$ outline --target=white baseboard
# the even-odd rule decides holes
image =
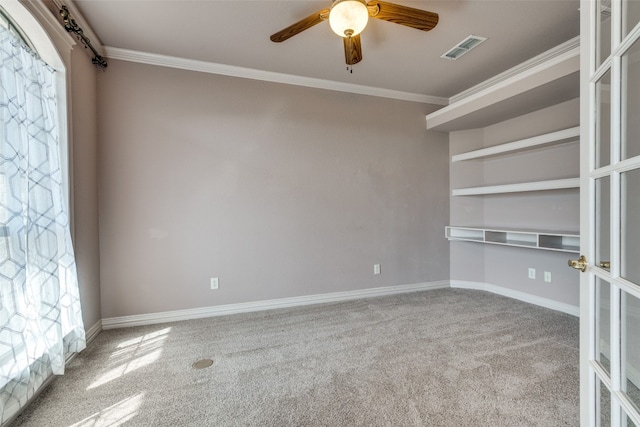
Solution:
[[[356,299],[376,297],[449,287],[449,281],[439,281],[434,282],[384,287],[297,297],[225,305],[154,313],[108,318],[102,319],[101,325],[103,330],[155,324],[211,317],[233,314],[252,312],[324,303],[347,301]]]
[[[579,307],[549,299],[533,295],[503,287],[481,282],[462,281],[456,280],[451,280],[449,285],[453,288],[457,288],[481,290],[508,297],[516,299],[525,302],[579,317],[580,312]]]
[[[98,320],[94,325],[85,332],[85,337],[87,345],[93,341],[103,329],[102,324],[102,320]]]
[[[98,320],[92,327],[85,331],[85,341],[87,347],[95,339],[102,330],[102,320]],[[78,353],[70,353],[65,356],[65,365],[69,364],[76,357]]]

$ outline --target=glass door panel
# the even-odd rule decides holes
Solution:
[[[611,72],[608,70],[596,84],[596,95],[598,112],[596,110],[596,149],[595,153],[596,157],[596,167],[599,168],[610,164],[610,135],[611,129],[610,125],[611,117]]]
[[[610,298],[611,288],[609,283],[599,278],[596,278],[597,293],[600,297],[598,302],[599,306],[597,309],[597,323],[596,328],[599,335],[597,342],[597,358],[601,365],[610,376],[610,360],[611,350],[610,321]]]
[[[581,353],[582,373],[595,381],[581,382],[581,424],[588,426],[608,426],[621,427],[640,423],[640,25],[640,0],[596,0],[581,2],[581,45],[590,55],[581,55],[582,93],[588,90],[588,99],[581,98],[582,137],[581,149],[586,151],[581,162],[581,195],[583,203],[581,211],[581,251],[591,263],[581,278],[581,301],[593,301],[592,305],[581,303]]]
[[[597,404],[598,416],[597,418],[600,422],[600,427],[611,427],[611,396],[609,391],[605,385],[604,385],[598,378],[596,382],[598,389],[598,394],[597,392],[599,398]]]
[[[628,35],[633,29],[638,21],[640,21],[640,0],[623,0],[622,4],[623,16],[623,37]]]
[[[597,41],[599,48],[597,52],[597,64],[600,65],[611,55],[611,0],[601,0],[598,2],[599,8],[599,18],[597,33]]]
[[[622,57],[622,109],[623,115],[621,123],[622,129],[621,128],[622,145],[621,149],[622,159],[628,159],[640,155],[640,121],[637,116],[637,111],[640,111],[640,77],[640,41],[636,41],[626,53]],[[635,1],[634,4],[640,5],[640,1]]]
[[[640,299],[637,298],[630,294],[623,292],[622,301],[623,312],[622,337],[622,342],[623,356],[625,356],[625,362],[623,366],[623,383],[626,388],[625,392],[636,408],[636,410],[640,410]]]
[[[596,264],[609,271],[609,267],[606,263],[610,261],[610,178],[607,176],[602,178],[596,179],[596,188],[595,195],[596,203],[595,224]]]
[[[626,279],[640,286],[640,226],[639,222],[640,218],[640,168],[621,173],[621,234],[620,238],[621,246],[621,276]]]

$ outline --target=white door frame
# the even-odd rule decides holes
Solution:
[[[627,426],[627,417],[640,427],[640,414],[625,393],[627,382],[626,364],[623,337],[627,336],[625,321],[625,294],[632,295],[640,299],[640,286],[621,277],[622,254],[621,249],[621,208],[624,202],[621,187],[621,176],[624,171],[639,169],[640,165],[639,157],[621,161],[622,133],[626,128],[623,99],[622,56],[640,37],[640,24],[622,38],[623,16],[622,0],[611,0],[610,14],[612,54],[602,61],[598,57],[600,39],[597,35],[602,18],[599,5],[603,0],[581,0],[581,76],[580,80],[581,156],[580,222],[581,250],[589,264],[580,278],[580,347],[581,425],[599,427],[601,422],[598,410],[600,399],[600,380],[611,393],[611,426]],[[596,98],[596,81],[608,71],[611,72],[610,165],[596,165],[596,129],[595,125],[600,104]],[[602,268],[599,264],[602,260],[596,259],[597,252],[596,247],[597,207],[595,179],[609,176],[610,194],[609,230],[600,230],[609,233],[610,269]],[[610,376],[602,365],[596,362],[599,358],[599,333],[598,322],[600,298],[596,284],[598,278],[610,283],[610,326],[609,341]]]

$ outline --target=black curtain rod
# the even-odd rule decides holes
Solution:
[[[63,5],[60,10],[60,14],[64,23],[64,27],[68,33],[69,32],[74,33],[83,44],[85,48],[89,48],[92,52],[94,56],[92,59],[92,63],[98,66],[102,69],[105,69],[108,65],[106,60],[98,52],[93,46],[89,38],[85,35],[83,31],[78,25],[75,20],[71,18],[67,6]]]

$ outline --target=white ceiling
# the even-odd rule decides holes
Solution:
[[[330,6],[331,1],[233,0],[75,0],[74,3],[105,46],[274,72],[387,89],[424,95],[448,98],[462,91],[578,35],[579,31],[579,0],[464,0],[430,1],[397,0],[391,2],[439,13],[440,21],[432,31],[424,32],[388,22],[372,19],[361,35],[363,60],[353,67],[353,73],[347,73],[341,39],[331,31],[328,22],[323,22],[281,43],[272,43],[269,38],[271,34],[319,10]],[[470,34],[487,37],[487,41],[457,61],[442,60],[441,55]]]

